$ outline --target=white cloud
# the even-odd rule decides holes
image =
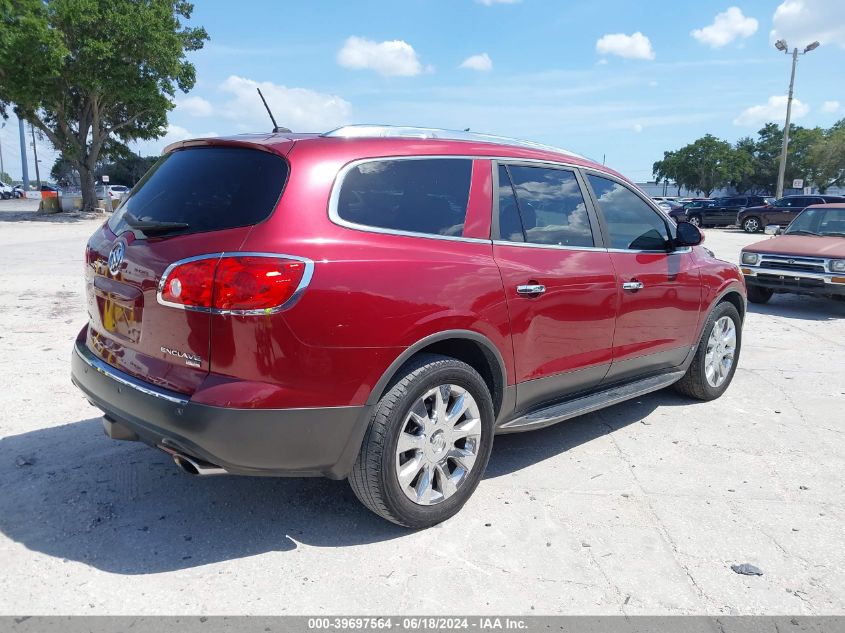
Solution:
[[[771,40],[786,39],[789,45],[800,49],[814,41],[818,41],[822,44],[838,44],[841,48],[845,48],[845,19],[843,19],[843,0],[785,0],[777,8],[773,16],[773,28],[770,34]]]
[[[692,30],[691,34],[696,40],[713,48],[718,48],[726,45],[738,38],[748,38],[758,30],[758,21],[751,17],[744,16],[740,8],[732,6],[725,11],[716,15],[713,23],[700,29]]]
[[[470,56],[460,64],[460,68],[469,69],[484,72],[491,71],[493,67],[492,61],[487,52]]]
[[[655,56],[649,38],[640,32],[636,32],[631,35],[620,33],[603,35],[596,43],[596,51],[600,54],[610,54],[619,56],[624,58],[653,60]]]
[[[825,113],[835,113],[840,109],[841,105],[839,101],[832,100],[830,101],[825,101],[822,105],[821,110]]]
[[[414,76],[420,74],[424,70],[416,52],[412,46],[403,40],[394,40],[379,42],[356,36],[351,36],[346,41],[337,55],[337,61],[343,67],[355,70],[370,69],[384,76]]]
[[[787,96],[770,96],[766,104],[752,106],[746,109],[738,116],[734,119],[733,124],[741,126],[748,126],[761,124],[769,122],[782,122],[785,118],[787,103]],[[797,99],[793,99],[791,117],[794,120],[802,117],[809,112],[810,107]]]
[[[187,115],[195,117],[203,117],[212,116],[214,112],[212,104],[204,98],[196,96],[189,96],[182,99],[176,99],[176,109],[180,111],[184,111]]]
[[[260,82],[232,75],[219,86],[222,91],[234,97],[221,108],[221,115],[236,122],[241,131],[254,131],[258,129],[270,129],[271,123],[255,88],[260,88],[279,125],[298,132],[310,132],[325,131],[347,123],[351,115],[351,104],[338,96],[300,88],[291,88],[270,82]]]
[[[486,6],[491,6],[497,4],[514,4],[519,3],[523,0],[476,0],[477,3],[482,4]]]
[[[643,128],[642,124],[637,123],[632,126],[633,131],[637,133],[643,132]]]

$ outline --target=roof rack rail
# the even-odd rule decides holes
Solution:
[[[498,144],[553,152],[578,158],[585,158],[580,155],[564,149],[530,141],[500,136],[465,131],[420,127],[362,124],[354,124],[340,127],[320,135],[329,138],[401,138],[436,139],[466,141]]]

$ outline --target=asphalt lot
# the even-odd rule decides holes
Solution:
[[[386,523],[362,508],[345,483],[318,479],[192,478],[177,471],[166,455],[135,443],[118,443],[103,436],[98,413],[69,382],[71,344],[85,320],[82,279],[82,247],[100,219],[31,216],[29,201],[0,202],[0,470],[0,614],[491,614],[844,614],[845,605],[845,302],[779,296],[765,306],[750,306],[738,374],[724,398],[710,403],[693,403],[667,390],[541,431],[497,437],[486,477],[464,511],[442,526],[415,534]],[[707,247],[734,263],[742,245],[761,239],[728,229],[707,229]],[[742,576],[730,571],[731,564],[747,562],[762,568],[763,576]]]

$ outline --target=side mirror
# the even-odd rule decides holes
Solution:
[[[704,234],[698,227],[688,222],[679,222],[676,231],[675,245],[680,247],[693,246],[700,244],[704,241]]]
[[[769,235],[780,235],[783,231],[779,225],[774,224],[770,224],[765,226],[764,230],[764,234]]]

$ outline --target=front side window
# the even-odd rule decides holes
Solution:
[[[666,250],[670,238],[665,221],[635,193],[621,184],[606,178],[590,174],[588,177],[607,225],[612,248],[630,250]]]
[[[510,227],[511,222],[507,216],[507,204],[503,205],[503,197],[508,198],[502,191],[502,170],[509,173],[525,241],[530,243],[559,246],[582,247],[594,247],[594,240],[584,198],[574,172],[560,169],[511,165],[507,167],[500,167],[500,233],[503,239],[513,239],[506,236],[515,234]]]
[[[433,158],[429,159],[389,159],[369,161],[357,165],[348,171],[340,186],[336,211],[341,219],[355,224],[391,230],[456,237],[462,237],[468,201],[472,169],[472,159]]]

